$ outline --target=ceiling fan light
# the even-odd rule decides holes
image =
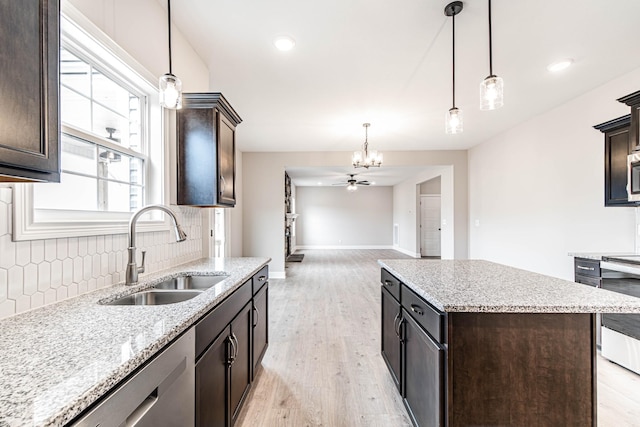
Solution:
[[[357,187],[355,183],[351,183],[346,187],[347,191],[351,191],[352,192],[357,190]]]
[[[160,103],[162,107],[170,109],[180,109],[182,106],[182,83],[180,79],[174,75],[169,73],[167,73],[159,78],[160,99]]]
[[[480,85],[480,109],[484,111],[489,110],[493,110],[502,107],[504,103],[503,99],[504,89],[503,78],[494,75],[490,75],[483,80]]]
[[[463,112],[459,108],[453,107],[446,113],[445,128],[447,134],[455,134],[463,132]]]

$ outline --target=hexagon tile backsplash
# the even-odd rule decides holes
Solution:
[[[11,237],[12,213],[12,186],[0,187],[0,319],[85,293],[123,281],[127,258],[127,234],[50,239],[14,242]],[[201,211],[197,208],[179,207],[180,214],[179,219],[188,236],[187,242],[176,243],[171,232],[155,232],[139,233],[136,240],[138,248],[147,251],[146,274],[175,266],[202,257]]]

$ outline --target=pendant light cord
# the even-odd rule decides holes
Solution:
[[[488,0],[488,12],[489,34],[489,49],[490,71],[490,76],[493,76],[492,61],[492,18],[491,5],[492,1]]]
[[[452,43],[453,47],[452,50],[453,54],[452,65],[452,93],[453,103],[453,107],[454,109],[456,104],[455,101],[455,14],[453,14],[452,17]]]
[[[172,71],[172,57],[171,36],[171,0],[167,0],[168,8],[168,14],[167,12],[168,19],[168,42],[169,62],[169,74],[173,74]]]

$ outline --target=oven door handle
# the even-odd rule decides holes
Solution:
[[[620,272],[627,273],[635,275],[640,276],[640,267],[623,265],[618,263],[614,263],[605,261],[600,261],[600,268],[603,269]]]

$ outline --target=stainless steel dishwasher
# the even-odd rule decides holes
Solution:
[[[195,328],[191,329],[136,372],[132,377],[108,394],[92,410],[70,425],[81,427],[125,427],[190,426],[194,425],[195,379],[194,361],[195,355]]]

